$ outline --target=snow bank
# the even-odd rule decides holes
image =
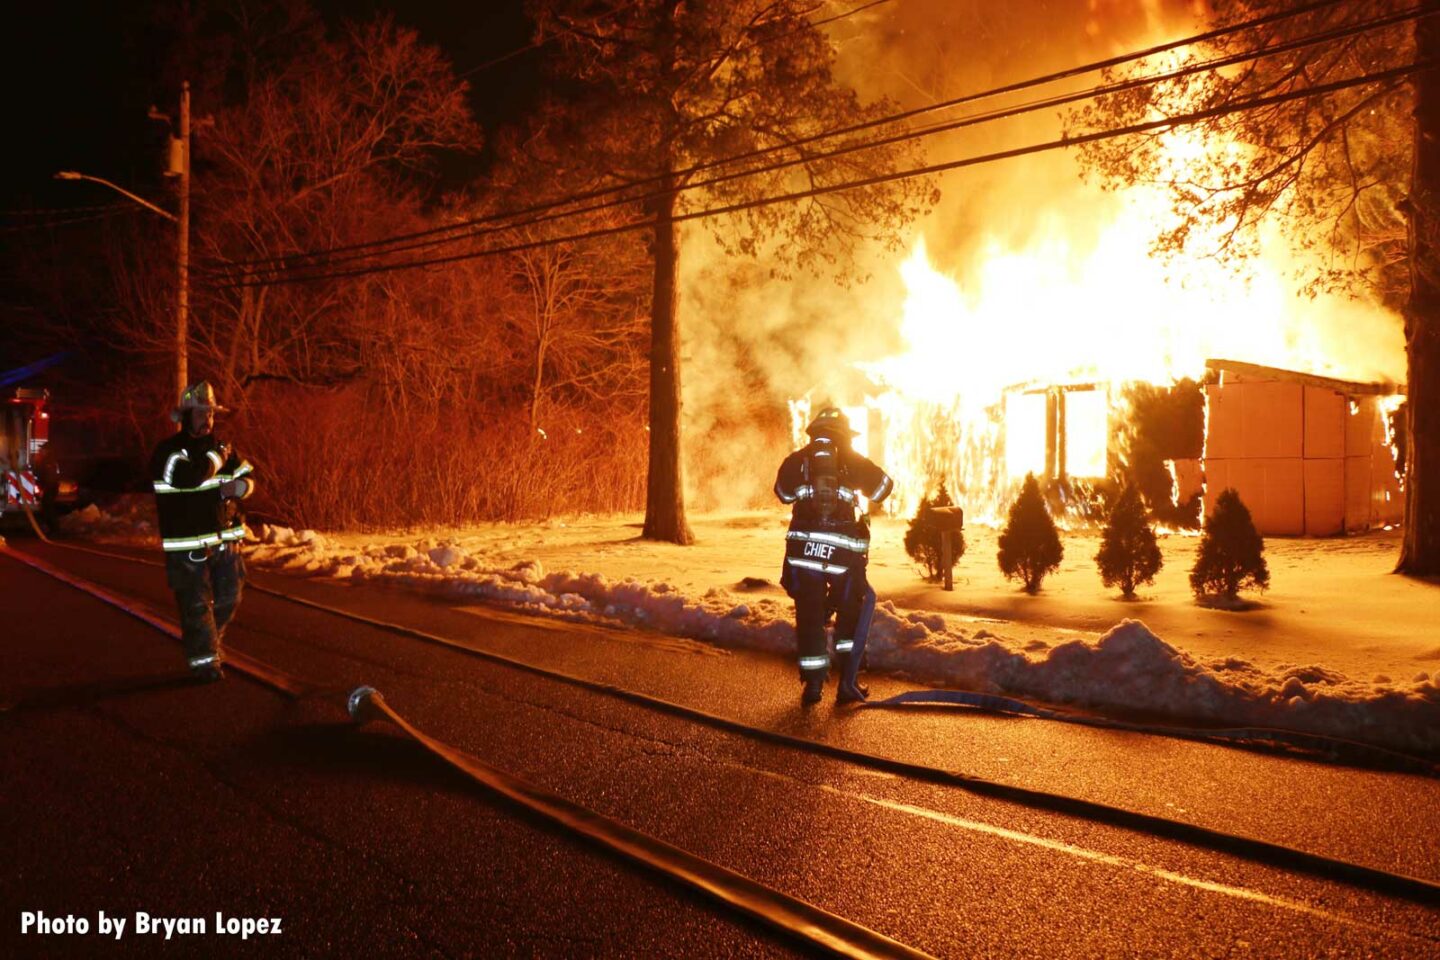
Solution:
[[[102,507],[94,503],[60,516],[58,522],[60,530],[67,535],[101,538],[114,542],[137,543],[150,541],[158,536],[153,498],[148,496],[126,496],[118,498]]]
[[[869,667],[922,681],[1108,712],[1145,715],[1173,722],[1225,726],[1264,726],[1349,739],[1410,752],[1440,755],[1440,677],[1421,672],[1402,681],[1379,675],[1361,682],[1318,664],[1288,664],[1262,669],[1239,657],[1198,658],[1169,645],[1138,620],[1123,620],[1099,638],[1020,643],[964,620],[926,611],[905,610],[886,600],[877,605],[868,648]],[[250,562],[292,573],[397,585],[444,595],[466,597],[569,620],[640,627],[726,646],[790,654],[794,650],[792,609],[788,599],[713,587],[695,596],[666,581],[609,578],[600,572],[547,571],[538,559],[515,562],[499,548],[467,548],[453,541],[427,540],[341,549],[313,531],[259,525],[247,555]],[[88,526],[101,532],[125,531],[127,521],[98,511],[73,518],[73,530]]]

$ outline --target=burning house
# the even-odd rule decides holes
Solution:
[[[1031,383],[1009,386],[983,420],[994,429],[978,431],[957,419],[954,407],[934,406],[898,417],[885,406],[885,394],[852,389],[847,412],[858,428],[857,447],[878,454],[888,447],[924,464],[915,474],[946,477],[981,514],[1029,472],[1063,494],[1056,504],[1076,521],[1094,520],[1094,488],[1123,473],[1138,482],[1161,522],[1191,526],[1212,509],[1220,491],[1232,486],[1241,494],[1262,534],[1269,536],[1328,536],[1356,533],[1400,522],[1404,511],[1393,418],[1404,397],[1395,383],[1344,380],[1241,361],[1210,359],[1201,382],[1188,380],[1168,387],[1137,382]],[[791,406],[797,436],[808,415],[809,397]]]
[[[971,523],[1001,523],[1022,479],[1031,472],[1052,490],[1051,505],[1073,524],[1095,523],[1112,481],[1120,475],[1140,486],[1157,522],[1169,529],[1193,529],[1225,486],[1236,486],[1267,535],[1318,536],[1359,531],[1396,522],[1403,505],[1386,423],[1406,374],[1404,326],[1392,303],[1367,282],[1372,252],[1354,251],[1352,277],[1334,261],[1336,231],[1300,217],[1276,216],[1250,225],[1199,215],[1165,184],[1199,184],[1254,157],[1257,147],[1246,138],[1196,125],[1176,125],[1145,138],[1156,168],[1115,190],[1071,151],[1038,154],[1012,164],[946,173],[944,198],[906,243],[908,255],[874,248],[858,261],[853,276],[874,278],[835,294],[829,279],[726,284],[718,271],[693,267],[685,295],[714,315],[713,354],[728,358],[735,317],[754,317],[759,342],[776,346],[758,361],[780,397],[809,382],[814,403],[827,398],[843,406],[864,436],[856,441],[897,481],[886,510],[909,517],[942,480]],[[1015,137],[1065,134],[1040,115],[1014,125],[956,133],[958,148],[1003,150]],[[842,378],[836,369],[845,364],[865,375],[861,384]],[[1208,89],[1195,87],[1196,107],[1209,106]],[[717,406],[730,402],[723,380],[716,383]]]
[[[1006,392],[1004,404],[1006,473],[1012,478],[1023,478],[1028,472],[1044,480],[1101,479],[1107,476],[1110,444],[1109,388],[1106,384],[1087,383],[1040,387],[1034,386],[1012,388]]]

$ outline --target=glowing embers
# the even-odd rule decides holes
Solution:
[[[1098,479],[1107,476],[1110,433],[1109,402],[1108,393],[1104,385],[1085,384],[1031,389],[1016,388],[1006,392],[1004,405],[1005,431],[1004,441],[1006,474],[1013,484],[1030,472],[1042,479]]]

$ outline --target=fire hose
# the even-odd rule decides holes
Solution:
[[[358,723],[373,719],[387,719],[423,748],[491,792],[520,805],[564,829],[691,888],[735,910],[838,955],[859,958],[924,958],[930,955],[651,836],[529,784],[423,732],[397,713],[373,687],[361,686],[352,692],[346,705]]]
[[[653,696],[529,663],[410,627],[373,618],[251,583],[250,589],[397,634],[444,646],[494,663],[612,697],[729,732],[915,780],[960,788],[972,793],[1141,832],[1399,896],[1425,905],[1440,906],[1440,883],[1314,853],[1286,845],[1076,797],[990,780],[956,771],[865,752],[760,727]],[[1044,709],[1007,698],[951,691],[959,700],[970,699],[969,705],[1009,714]],[[65,548],[130,562],[155,562],[83,547],[61,544]],[[923,697],[935,691],[913,691],[909,696]],[[1059,714],[1055,719],[1071,719],[1069,715]]]
[[[933,960],[931,955],[825,910],[536,787],[422,731],[393,709],[373,687],[363,686],[350,693],[346,704],[349,715],[359,723],[374,719],[388,720],[432,755],[460,771],[485,790],[517,804],[566,831],[700,893],[721,905],[834,955],[862,960]],[[179,628],[137,604],[132,603],[91,582],[0,544],[0,553],[98,599],[178,641]],[[324,692],[318,687],[229,647],[226,652],[226,664],[289,698],[303,698]]]
[[[0,553],[96,598],[177,641],[181,639],[181,630],[177,625],[159,616],[141,605],[128,601],[87,580],[72,575],[46,562],[12,549],[0,543]],[[263,662],[236,651],[227,651],[226,663],[265,686],[292,698],[299,698],[315,692],[313,687]]]
[[[1362,763],[1376,763],[1432,777],[1440,776],[1440,765],[1426,758],[1344,738],[1271,727],[1251,726],[1230,728],[1178,726],[1166,724],[1138,723],[1053,709],[1000,695],[957,690],[924,689],[905,692],[882,700],[858,703],[860,708],[893,709],[930,706],[964,707],[1000,715],[1026,717],[1201,742],[1234,743],[1249,746],[1281,746]],[[589,681],[534,667],[503,656],[485,653],[402,625],[366,617],[251,583],[249,589],[388,630],[452,647],[569,682],[591,685]],[[851,656],[840,680],[843,690],[858,691],[858,680],[876,603],[874,591],[868,586],[857,623]],[[51,541],[29,509],[24,510],[38,538],[48,544],[108,558],[159,566],[155,561]],[[606,684],[593,684],[603,692],[626,693]],[[851,697],[852,701],[864,700],[863,695]]]
[[[1360,762],[1380,760],[1398,768],[1430,776],[1440,776],[1440,766],[1424,758],[1360,742],[1335,737],[1276,728],[1254,726],[1230,728],[1183,727],[1133,722],[1057,710],[998,695],[947,689],[923,689],[903,692],[883,700],[867,702],[860,706],[873,709],[906,708],[916,706],[966,707],[992,713],[1057,721],[1099,728],[1201,741],[1227,741],[1245,744],[1271,744],[1342,757]]]
[[[1223,741],[1250,745],[1261,744],[1281,746],[1363,762],[1380,761],[1398,768],[1431,776],[1440,776],[1440,766],[1424,758],[1348,739],[1277,728],[1254,726],[1227,728],[1186,727],[1162,724],[1131,722],[1058,710],[999,695],[947,689],[925,689],[904,692],[883,700],[858,703],[861,708],[890,709],[917,706],[964,707],[996,714],[1049,720],[1114,730],[1206,742]],[[852,702],[865,700],[863,690],[857,683],[876,604],[876,593],[867,583],[862,599],[851,652],[840,680],[841,696]]]

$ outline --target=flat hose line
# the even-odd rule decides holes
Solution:
[[[520,805],[566,831],[598,845],[630,861],[691,888],[721,905],[831,954],[862,960],[935,960],[929,954],[644,833],[532,785],[442,741],[425,734],[394,710],[373,687],[363,686],[350,693],[345,707],[358,723],[370,719],[387,719],[432,755],[462,772],[482,788]],[[14,559],[106,603],[178,641],[180,632],[174,625],[84,579],[0,544],[0,554]],[[225,657],[227,664],[290,698],[306,697],[321,689],[230,648]]]
[[[1206,742],[1225,742],[1290,746],[1309,751],[1346,756],[1355,760],[1384,760],[1398,768],[1432,777],[1440,776],[1440,766],[1423,758],[1352,740],[1283,729],[1255,726],[1224,728],[1185,727],[1162,724],[1134,722],[1069,713],[998,695],[946,689],[923,689],[903,692],[885,699],[861,704],[864,709],[880,709],[937,706],[957,706],[1016,716],[1058,721],[1092,727]]]
[[[1010,697],[969,691],[924,689],[905,692],[882,700],[859,703],[858,709],[882,709],[915,706],[961,706],[998,714],[1039,719],[1201,742],[1234,743],[1246,746],[1290,747],[1358,762],[1380,762],[1392,768],[1440,778],[1440,765],[1425,758],[1358,741],[1326,735],[1271,727],[1249,726],[1234,728],[1198,727],[1132,722],[1055,710]],[[253,584],[251,589],[393,631],[405,632],[433,642],[452,643],[404,627],[302,599],[280,591]],[[30,516],[37,535],[47,544],[103,557],[156,566],[156,561],[51,541]],[[457,648],[478,654],[482,653],[460,644]]]
[[[521,780],[423,732],[395,711],[373,687],[361,686],[351,693],[347,705],[357,723],[372,719],[387,719],[425,749],[493,793],[519,804],[558,825],[640,865],[677,880],[735,910],[838,955],[859,958],[924,958],[930,955],[665,842]]]
[[[869,753],[766,729],[645,694],[540,666],[402,625],[365,616],[248,582],[247,588],[336,616],[445,647],[491,662],[602,694],[739,735],[922,781],[961,788],[971,793],[1129,829],[1385,893],[1430,906],[1440,906],[1440,883],[1305,851],[1295,847],[1057,793],[1003,783],[960,772]],[[65,548],[129,562],[158,565],[153,561],[58,543]]]
[[[857,709],[882,709],[920,706],[966,707],[1002,715],[1039,719],[1199,742],[1230,743],[1253,747],[1289,747],[1361,763],[1379,763],[1392,769],[1440,778],[1440,765],[1426,758],[1359,741],[1280,728],[1253,726],[1226,728],[1130,722],[1051,709],[1011,697],[957,690],[924,689],[904,692],[882,700],[858,703]],[[451,646],[483,657],[484,652],[396,624],[366,617],[251,583],[250,589],[392,631]],[[36,526],[36,532],[49,545],[112,559],[161,567],[156,561],[52,541]],[[538,668],[542,675],[591,682]],[[530,665],[496,655],[509,665],[526,667]],[[624,692],[603,684],[594,689]]]
[[[178,641],[181,639],[181,630],[177,625],[156,615],[143,607],[125,600],[89,581],[72,575],[43,561],[12,549],[0,542],[0,554],[11,558],[74,588],[90,595]],[[293,699],[304,697],[316,692],[316,688],[263,662],[237,651],[227,651],[226,663],[261,684]]]

